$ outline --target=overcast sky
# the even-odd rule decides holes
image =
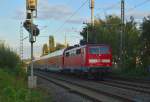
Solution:
[[[64,43],[65,35],[66,33],[68,43],[71,45],[78,43],[79,41],[82,37],[80,37],[79,32],[85,25],[82,23],[90,19],[90,16],[89,1],[85,0],[38,0],[38,16],[36,20],[34,22],[38,25],[41,30],[41,32],[40,36],[47,36],[52,35],[55,37],[55,41],[57,42]],[[19,36],[20,27],[20,23],[24,21],[25,19],[25,0],[0,0],[0,8],[1,6],[0,13],[0,40],[5,40],[6,43],[14,49],[14,50],[19,51],[19,42],[20,34]],[[125,0],[126,4],[126,19],[131,15],[140,20],[145,16],[149,15],[150,11],[150,0]],[[103,17],[106,15],[112,14],[119,15],[120,15],[120,1],[122,0],[95,0],[95,17],[105,18]],[[36,46],[35,50],[35,56],[36,56],[40,55],[41,51],[41,47],[43,44],[48,42],[48,38],[44,37],[38,37],[35,46]],[[24,54],[25,58],[29,57],[30,53],[29,54],[29,49],[30,45],[29,44],[28,39],[24,41]],[[28,36],[28,34],[24,29],[24,36]],[[75,13],[74,17],[72,15]],[[83,5],[82,7],[80,6]]]

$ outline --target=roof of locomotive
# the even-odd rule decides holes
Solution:
[[[104,44],[88,44],[85,46],[108,46],[110,45]]]
[[[109,48],[109,45],[105,44],[84,44],[86,45],[82,45],[78,46],[79,45],[75,46],[71,46],[65,49],[66,52],[73,50],[74,50],[86,47],[93,46],[108,46]]]

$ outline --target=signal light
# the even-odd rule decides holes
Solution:
[[[33,34],[33,36],[38,36],[40,32],[39,28],[37,27],[38,26],[32,23],[31,22],[30,20],[26,20],[23,25],[26,30],[31,34]]]
[[[23,24],[24,28],[28,31],[30,30],[31,26],[31,21],[30,20],[26,20]]]
[[[37,28],[37,25],[33,24],[33,36],[38,36],[40,32],[39,28]]]
[[[37,0],[27,0],[27,8],[28,10],[32,10],[32,11],[36,10],[37,6]]]
[[[32,18],[32,14],[28,12],[27,15],[26,19],[31,19]]]

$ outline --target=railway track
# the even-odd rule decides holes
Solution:
[[[121,88],[131,90],[140,92],[150,94],[150,85],[147,84],[135,83],[124,81],[112,80],[108,80],[110,81],[102,81],[98,83],[107,85]]]
[[[130,86],[136,87],[145,88],[149,89],[150,87],[150,83],[146,83],[136,82],[126,81],[122,80],[110,79],[108,80],[106,80],[112,83],[116,83],[125,85]]]
[[[62,75],[61,74],[61,79],[59,75],[44,73],[46,72],[38,72],[37,75],[45,79],[45,78],[49,80],[50,82],[50,80],[56,84],[60,85],[62,86],[62,82],[63,83],[63,87],[65,87],[72,91],[73,92],[77,92],[75,93],[81,94],[90,98],[97,101],[108,102],[128,102],[126,101],[133,102],[150,102],[150,97],[149,99],[150,93],[149,86],[144,85],[140,84],[134,84],[130,82],[127,83],[123,81],[119,82],[120,81],[106,81],[96,82],[85,80],[83,80],[75,78],[69,78]],[[57,79],[57,84],[56,82]],[[59,84],[58,83],[59,80]]]
[[[38,72],[38,74],[36,71],[36,75],[39,77],[49,81],[55,84],[65,88],[69,90],[71,92],[73,92],[84,96],[90,99],[91,99],[95,102],[127,102],[132,101],[124,98],[119,97],[115,95],[103,92],[101,92],[92,88],[78,84],[79,83],[71,82],[71,81],[59,78],[56,76],[51,75],[51,76],[48,75],[42,72]]]
[[[144,79],[138,78],[128,78],[115,76],[108,76],[109,79],[117,80],[118,81],[123,81],[121,80],[128,82],[140,83],[145,84],[150,84],[150,78],[145,78],[147,79],[142,78]]]

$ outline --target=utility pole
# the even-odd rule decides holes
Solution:
[[[120,66],[123,67],[123,51],[124,53],[123,48],[123,39],[124,29],[124,25],[125,11],[125,5],[124,0],[121,0],[121,29],[120,42]]]
[[[90,8],[91,10],[91,23],[93,27],[94,25],[94,12],[95,0],[91,0]]]

